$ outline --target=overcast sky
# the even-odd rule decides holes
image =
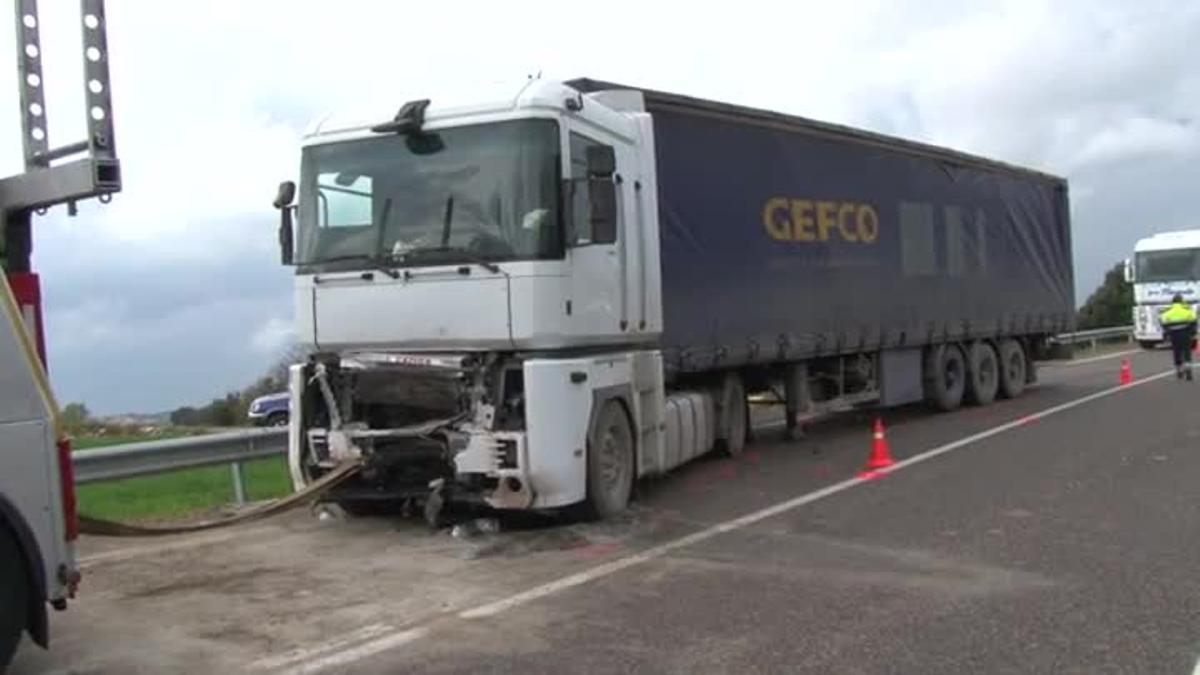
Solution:
[[[1200,1],[910,2],[783,2],[698,5],[639,2],[367,2],[108,0],[109,26],[117,145],[124,172],[124,190],[109,206],[88,205],[72,220],[59,208],[35,222],[35,265],[43,275],[52,379],[63,401],[81,400],[100,413],[167,410],[243,386],[264,371],[291,341],[290,273],[278,265],[271,197],[279,180],[295,176],[298,138],[314,116],[363,101],[380,101],[381,119],[413,93],[429,95],[482,80],[588,76],[779,110],[940,144],[1064,175],[1070,180],[1079,302],[1097,285],[1105,268],[1127,255],[1137,237],[1161,230],[1200,226]],[[41,2],[50,140],[57,146],[84,137],[77,2]],[[20,170],[18,107],[12,27],[0,29],[0,50],[10,65],[0,71],[0,172]]]

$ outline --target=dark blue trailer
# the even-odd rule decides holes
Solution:
[[[1046,338],[1073,326],[1074,297],[1067,182],[1062,178],[950,150],[802,118],[640,88],[653,122],[660,224],[664,334],[661,342],[669,378],[686,380],[704,373],[740,368],[751,377],[775,364],[800,364],[808,373],[800,395],[853,394],[853,379],[874,380],[886,405],[926,397],[943,407],[955,407],[955,382],[938,384],[937,379],[959,379],[968,398],[988,398],[991,385],[971,380],[992,377],[1003,395],[1034,378],[1032,360],[1042,354]],[[584,92],[637,88],[577,79],[571,85]]]

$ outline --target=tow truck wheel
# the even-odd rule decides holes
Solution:
[[[605,403],[598,414],[590,435],[587,453],[587,487],[586,510],[591,517],[603,519],[619,514],[626,509],[632,492],[634,477],[634,436],[628,417],[620,403],[610,400]]]
[[[14,538],[8,528],[0,522],[0,673],[11,661],[26,625],[28,614],[28,599],[27,576],[23,558]]]

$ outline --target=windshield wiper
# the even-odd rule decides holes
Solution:
[[[499,265],[476,253],[465,248],[450,246],[437,246],[424,248],[415,249],[395,257],[405,259],[427,253],[433,253],[458,254],[465,258],[469,262],[480,266],[492,273],[501,273],[502,270]]]
[[[369,263],[371,268],[381,272],[393,279],[399,279],[400,273],[394,269],[388,266],[384,260],[380,258],[363,254],[352,254],[350,255],[341,255],[314,261],[314,264],[320,264],[336,262],[353,261],[360,261]]]

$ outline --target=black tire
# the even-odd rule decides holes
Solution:
[[[997,393],[999,381],[999,362],[995,349],[987,341],[975,341],[967,348],[968,358],[968,368],[965,395],[967,402],[973,405],[981,406],[989,404],[994,401]]]
[[[926,370],[926,398],[935,409],[946,412],[953,411],[960,406],[963,398],[967,376],[966,369],[966,362],[961,350],[957,345],[950,344],[932,347],[927,357]]]
[[[289,422],[289,415],[285,412],[278,411],[269,414],[266,419],[266,425],[269,427],[278,427],[287,426]]]
[[[737,457],[745,451],[748,434],[748,404],[743,381],[738,373],[726,373],[716,399],[717,430],[716,449],[731,457]]]
[[[1026,386],[1028,375],[1028,361],[1024,350],[1019,342],[1013,339],[1005,339],[999,343],[999,385],[998,394],[1003,398],[1016,398],[1022,395]]]
[[[1160,343],[1156,341],[1149,341],[1143,340],[1138,343],[1140,347],[1144,350],[1153,350],[1157,349]]]
[[[611,400],[604,403],[595,419],[589,438],[587,456],[587,494],[585,503],[587,514],[593,518],[604,519],[612,517],[625,511],[631,497],[635,474],[635,454],[633,429],[623,406],[617,401]]]
[[[20,548],[8,527],[0,522],[0,673],[4,671],[12,659],[28,622],[29,601],[28,575]]]

